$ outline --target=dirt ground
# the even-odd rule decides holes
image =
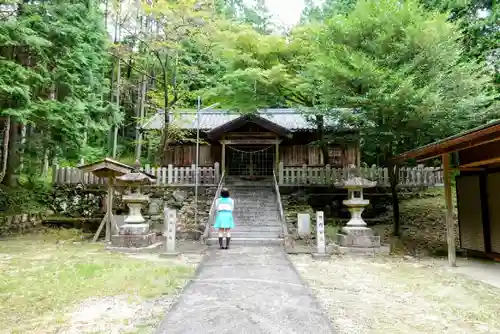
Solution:
[[[464,273],[446,268],[445,261],[418,260],[406,258],[385,256],[369,257],[334,257],[325,261],[315,261],[308,255],[289,256],[304,279],[308,282],[314,293],[328,313],[339,334],[412,333],[465,333],[469,334],[480,333],[500,333],[500,289],[472,278]]]

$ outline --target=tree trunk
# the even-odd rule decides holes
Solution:
[[[49,166],[49,150],[50,149],[46,148],[44,150],[43,160],[43,164],[41,174],[42,178],[47,178],[48,174]]]
[[[2,163],[0,167],[0,184],[3,180],[6,172],[8,156],[9,144],[9,139],[11,127],[11,117],[7,116],[5,119],[3,136],[2,155],[0,158],[0,160]]]
[[[142,154],[142,141],[143,137],[142,133],[142,129],[139,128],[140,123],[141,124],[144,117],[145,102],[146,88],[146,81],[147,79],[145,75],[143,75],[142,78],[140,90],[139,110],[138,117],[137,127],[136,134],[136,160],[140,161]]]
[[[397,190],[397,186],[399,182],[399,166],[394,164],[390,163],[388,168],[389,170],[389,176],[391,192],[392,197],[393,215],[393,236],[398,237],[400,234],[400,217],[399,202]]]
[[[162,69],[162,74],[164,90],[164,104],[165,122],[160,142],[159,149],[160,150],[157,155],[155,161],[156,164],[162,164],[164,160],[165,153],[167,149],[169,142],[168,138],[169,124],[169,112],[168,83],[167,78],[168,80],[168,75],[166,65],[167,67],[168,57],[166,57],[164,66]]]
[[[118,57],[117,66],[118,66],[117,71],[117,75],[116,86],[117,90],[116,95],[116,106],[119,113],[120,111],[120,98],[121,90],[120,92],[121,76],[121,62],[119,58]],[[118,134],[119,128],[118,124],[115,124],[114,127],[113,139],[112,154],[113,159],[116,159],[117,155]]]
[[[325,133],[324,116],[322,115],[316,115],[316,119],[318,134],[318,140],[320,149],[323,155],[323,163],[324,165],[329,164],[329,158],[328,160],[329,155],[328,152],[328,145],[325,141]]]
[[[11,118],[7,156],[7,159],[5,175],[3,180],[3,184],[8,187],[15,187],[18,185],[19,175],[18,176],[20,161],[20,156],[18,148],[19,148],[20,130],[21,127],[18,121]]]

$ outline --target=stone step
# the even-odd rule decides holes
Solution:
[[[233,215],[233,217],[245,220],[255,220],[259,221],[272,220],[279,220],[279,216],[277,212],[268,213],[266,212],[246,213],[236,212]]]
[[[257,226],[266,225],[281,225],[281,223],[278,217],[249,217],[235,216],[234,218],[236,226],[237,225],[253,225]]]
[[[270,215],[272,214],[266,215],[267,214],[253,215],[246,215],[236,214],[235,213],[234,218],[241,221],[246,221],[250,223],[250,222],[255,221],[279,221],[279,216],[276,214]]]
[[[253,212],[257,210],[262,211],[272,212],[277,211],[277,206],[271,205],[273,206],[269,206],[264,204],[260,205],[256,203],[257,204],[247,205],[238,205],[236,202],[235,207],[235,212]]]
[[[278,234],[282,232],[282,226],[277,224],[273,225],[257,225],[259,226],[251,225],[246,225],[236,224],[236,227],[231,231],[238,232],[271,232],[278,233]]]
[[[284,243],[284,239],[280,238],[236,238],[231,237],[230,245],[283,245]],[[207,245],[214,245],[218,246],[218,238],[216,237],[212,237],[206,240]]]
[[[247,238],[251,239],[255,238],[259,239],[265,239],[269,238],[271,239],[276,238],[280,238],[280,230],[279,232],[273,231],[239,231],[235,229],[235,230],[231,231],[231,237],[234,238]],[[210,237],[218,237],[217,232],[213,232]]]
[[[265,208],[272,209],[276,210],[277,206],[277,204],[275,203],[263,202],[254,201],[246,203],[241,203],[235,202],[235,207],[236,209],[241,208],[253,209],[254,208],[261,208],[261,207]]]

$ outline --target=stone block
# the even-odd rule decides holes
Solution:
[[[337,236],[337,242],[339,246],[344,247],[372,248],[380,247],[380,236],[357,235],[355,234],[342,234],[338,233]]]
[[[136,247],[134,248],[148,247],[156,242],[156,236],[153,232],[145,235],[112,235],[111,238],[112,245],[116,247]]]
[[[377,254],[388,254],[388,250],[383,247],[364,248],[362,247],[345,247],[337,245],[334,245],[333,249],[333,253],[340,255],[364,256],[374,256]]]
[[[162,234],[165,228],[164,225],[165,224],[161,221],[157,222],[152,222],[150,227],[150,231],[153,231],[158,234],[158,233]]]
[[[341,233],[347,235],[360,236],[374,236],[374,234],[373,230],[367,227],[352,227],[346,226],[341,229]]]
[[[148,223],[134,224],[127,224],[127,223],[119,227],[120,228],[119,235],[146,235],[150,233],[150,227]]]
[[[297,221],[298,235],[301,237],[309,237],[311,232],[310,221],[310,215],[308,214],[303,214],[299,213],[298,215],[297,213]]]
[[[163,200],[161,199],[155,198],[150,200],[152,201],[149,203],[148,210],[148,215],[155,216],[161,215],[163,213],[161,212],[163,209]]]

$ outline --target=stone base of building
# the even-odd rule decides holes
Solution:
[[[171,252],[164,252],[159,254],[159,257],[162,258],[174,258],[179,256],[180,254],[179,252],[175,251]]]
[[[149,234],[142,235],[134,234],[136,235],[129,234],[131,235],[112,235],[111,238],[112,245],[115,247],[119,247],[140,248],[148,247],[156,242],[156,233],[147,233]]]
[[[327,253],[311,253],[312,258],[318,260],[326,260],[330,258],[331,256],[331,254]]]
[[[367,227],[343,227],[340,233],[337,234],[337,245],[341,247],[367,248],[379,248],[381,243],[380,242],[380,236],[375,236],[373,231]]]
[[[124,247],[109,245],[104,248],[107,250],[116,252],[127,253],[134,253],[132,254],[141,253],[148,253],[146,254],[154,253],[158,253],[159,249],[163,244],[160,242],[156,242],[146,247],[141,247],[137,248],[133,247]]]

